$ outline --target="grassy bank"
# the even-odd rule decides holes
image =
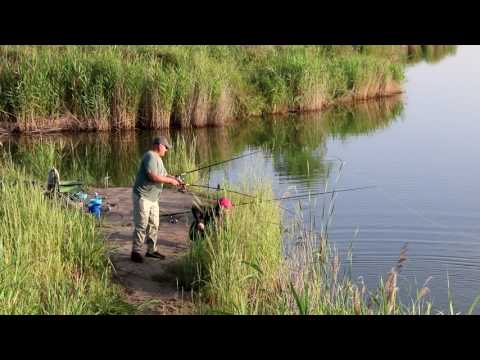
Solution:
[[[187,288],[194,286],[198,295],[197,309],[199,313],[216,314],[285,314],[400,315],[425,315],[434,313],[427,283],[417,289],[406,303],[402,303],[399,294],[398,278],[408,256],[407,249],[399,249],[399,259],[383,277],[379,274],[378,287],[369,290],[363,282],[354,281],[350,276],[349,257],[342,260],[328,238],[328,223],[333,213],[333,197],[324,203],[326,215],[322,220],[321,232],[316,232],[306,224],[311,222],[298,216],[288,229],[281,229],[281,210],[276,202],[261,201],[273,197],[268,185],[258,183],[255,188],[259,198],[252,205],[235,207],[233,215],[227,217],[224,225],[215,232],[208,232],[204,240],[194,243],[189,253],[175,269],[181,285]],[[456,314],[452,302],[446,313]],[[473,313],[478,297],[467,313]]]
[[[0,188],[0,313],[5,314],[119,314],[132,312],[132,308],[121,301],[119,288],[111,281],[111,268],[106,255],[106,247],[93,218],[76,209],[67,208],[60,203],[45,198],[40,190],[29,185],[25,180],[32,180],[16,168],[8,160],[0,160],[2,166],[0,172],[3,183]]]
[[[181,263],[172,270],[177,274],[180,285],[188,289],[193,287],[199,295],[197,306],[198,313],[258,314],[271,312],[270,306],[267,300],[275,291],[277,278],[282,266],[282,252],[280,214],[278,207],[258,200],[254,204],[243,206],[238,206],[233,210],[236,216],[227,216],[223,226],[213,229],[207,227],[207,236],[201,241],[193,242],[190,250]],[[271,190],[263,185],[257,185],[259,199],[272,198]],[[237,204],[246,200],[228,192],[227,196]]]
[[[42,185],[46,183],[47,172],[53,165],[59,169],[61,175],[72,176],[92,185],[97,181],[77,156],[64,161],[63,144],[43,141],[21,154],[20,161],[13,161],[11,155],[0,150],[0,314],[129,314],[136,310],[122,301],[121,290],[112,280],[112,268],[108,258],[107,245],[96,220],[80,208],[72,208],[61,200],[47,199],[39,186],[32,186],[32,179]],[[192,169],[195,163],[195,139],[188,144],[182,136],[175,140],[175,152],[169,153],[169,170],[174,173]],[[197,172],[186,177],[188,182],[199,182],[199,176]],[[139,159],[133,159],[137,168]]]
[[[173,269],[184,288],[196,288],[198,313],[220,314],[432,314],[432,305],[428,299],[429,290],[426,285],[420,288],[409,303],[403,305],[399,300],[397,280],[408,254],[402,251],[398,261],[375,289],[368,289],[362,284],[352,280],[328,238],[326,225],[333,214],[333,198],[326,202],[321,233],[316,233],[306,225],[313,222],[298,216],[286,232],[282,225],[282,209],[274,202],[262,201],[274,197],[270,185],[258,181],[253,187],[237,189],[244,192],[257,194],[257,198],[252,204],[236,207],[219,230],[209,232],[203,241],[195,242],[181,263]],[[38,189],[34,189],[23,181],[28,178],[21,166],[3,160],[0,175],[4,183],[0,187],[0,247],[2,261],[0,265],[0,312],[8,314],[75,314],[126,313],[132,310],[121,301],[119,290],[111,281],[111,271],[108,263],[105,244],[92,217],[74,209],[65,208],[62,204],[46,200]],[[184,140],[177,145],[176,170],[181,171],[194,165],[194,150],[188,149]],[[228,193],[236,204],[250,200]]]
[[[27,131],[42,128],[61,128],[77,130],[98,130],[144,128],[193,127],[220,125],[243,116],[294,111],[318,110],[330,104],[389,95],[400,91],[403,78],[403,65],[370,49],[352,46],[0,46],[0,119],[6,127]]]

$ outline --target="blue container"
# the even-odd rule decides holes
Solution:
[[[96,197],[90,200],[88,207],[89,212],[95,215],[96,218],[99,219],[101,215],[102,199],[98,197],[97,193],[96,196]]]
[[[95,215],[96,218],[99,219],[101,215],[101,205],[91,205],[91,203],[88,207],[89,212]]]

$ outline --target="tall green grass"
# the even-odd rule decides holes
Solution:
[[[72,142],[59,143],[42,141],[16,153],[16,160],[9,154],[2,152],[0,166],[0,314],[120,314],[131,313],[136,310],[122,301],[121,290],[112,280],[112,268],[108,258],[107,245],[94,218],[80,208],[75,208],[59,199],[46,199],[40,186],[32,186],[32,179],[45,183],[48,170],[53,166],[58,168],[62,177],[74,176],[90,184],[98,184],[97,176],[89,171],[80,159],[84,154],[76,152]],[[175,142],[167,166],[172,174],[192,169],[195,164],[195,139],[187,145],[185,138],[179,137]],[[198,173],[193,173],[185,179],[189,182],[196,182],[200,179]],[[113,154],[103,154],[104,161],[112,161]],[[139,159],[135,159],[137,168]]]
[[[0,121],[7,122],[8,126],[21,131],[58,127],[66,129],[98,130],[144,128],[195,127],[222,125],[241,116],[296,111],[318,110],[334,102],[389,95],[400,91],[403,78],[403,66],[398,62],[377,54],[346,45],[342,46],[274,46],[254,47],[232,46],[0,46]]]
[[[347,259],[341,259],[333,244],[328,240],[328,225],[334,215],[334,195],[323,203],[324,209],[320,231],[316,232],[311,218],[307,219],[299,212],[290,226],[285,229],[281,223],[281,210],[275,202],[262,201],[273,197],[270,186],[258,182],[252,191],[259,196],[251,205],[238,206],[230,212],[223,223],[207,232],[204,239],[194,242],[190,250],[181,263],[174,267],[181,286],[196,289],[198,313],[217,314],[236,314],[367,315],[427,315],[433,313],[433,305],[429,296],[429,290],[426,283],[406,302],[400,301],[398,277],[408,257],[407,248],[399,249],[399,259],[384,277],[379,274],[378,287],[370,289],[362,282],[352,280],[348,261],[352,254],[348,254]],[[467,313],[472,313],[478,302],[478,297]],[[450,300],[450,314],[456,314]],[[246,199],[235,198],[237,204]]]
[[[227,215],[224,222],[220,226],[207,228],[207,232],[205,238],[192,243],[190,251],[176,269],[181,285],[187,288],[193,287],[200,292],[200,299],[198,311],[204,313],[219,313],[246,314],[267,312],[265,300],[269,293],[273,292],[276,285],[276,278],[281,268],[282,258],[282,245],[281,240],[280,213],[278,207],[259,200],[271,197],[272,193],[268,187],[258,185],[257,190],[258,198],[253,204],[245,206],[239,206],[234,209],[234,215]],[[233,199],[238,204],[243,198],[227,192],[225,195]]]
[[[8,161],[2,161],[0,195],[0,314],[119,314],[132,312],[132,308],[124,303],[121,298],[120,290],[111,280],[112,271],[108,260],[104,240],[92,217],[77,209],[68,208],[61,203],[46,199],[38,188],[26,184],[27,176],[18,170]]]

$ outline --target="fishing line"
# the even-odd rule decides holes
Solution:
[[[183,172],[179,175],[176,177],[180,176],[180,177],[191,173],[199,171],[204,169],[213,167],[219,165],[235,160],[249,156],[262,152],[264,150],[259,150],[252,153],[249,153],[239,156],[225,160],[213,163],[213,164],[206,165],[199,168]]]
[[[186,185],[189,186],[194,186],[199,187],[206,188],[219,191],[224,191],[234,193],[256,199],[258,197],[256,196],[240,192],[227,189],[223,189],[218,187],[217,188],[204,185],[188,184]],[[279,208],[293,215],[295,215],[296,214],[292,211],[286,208],[279,205]],[[193,192],[190,193],[194,194]]]
[[[287,197],[283,197],[271,199],[266,199],[262,201],[264,202],[271,201],[292,200],[308,198],[318,196],[320,195],[333,194],[344,192],[362,190],[377,187],[373,185],[371,186],[366,186],[351,188],[341,189],[329,191],[315,193],[311,193]],[[239,206],[253,204],[256,202],[250,202],[248,203],[241,203],[236,206]]]
[[[186,184],[186,186],[205,188],[208,189],[220,191],[224,191],[238,194],[244,196],[252,198],[255,198],[255,196],[240,192],[228,189],[221,188],[217,187],[217,188],[205,185],[193,184]]]
[[[455,230],[452,227],[431,219],[427,217],[422,213],[418,210],[413,208],[410,206],[406,205],[397,199],[388,192],[386,190],[383,186],[379,185],[376,187],[383,196],[392,203],[404,209],[409,213],[416,216],[421,219],[426,221],[433,225],[447,229],[453,231],[454,233],[461,234],[474,240],[480,241],[480,238],[476,237],[470,233]],[[357,172],[354,171],[355,175],[365,179],[365,177]]]

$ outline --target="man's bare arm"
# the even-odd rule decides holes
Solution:
[[[180,182],[178,180],[171,176],[165,176],[157,175],[151,172],[148,172],[148,176],[150,180],[154,182],[158,182],[175,186],[179,186],[180,184]]]

